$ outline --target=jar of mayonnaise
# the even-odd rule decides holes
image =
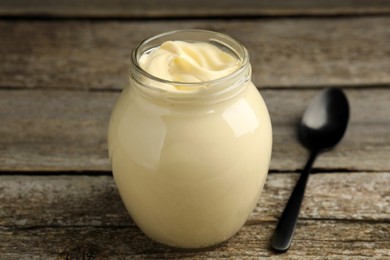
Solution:
[[[266,179],[271,155],[272,133],[269,115],[263,99],[251,81],[251,69],[248,52],[243,45],[230,37],[216,32],[200,30],[183,30],[161,34],[143,41],[132,53],[130,68],[130,85],[123,90],[112,112],[108,134],[109,152],[114,178],[122,199],[133,220],[146,235],[156,241],[170,246],[184,248],[199,248],[214,245],[230,238],[241,228],[256,205]]]

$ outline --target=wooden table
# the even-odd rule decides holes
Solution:
[[[253,3],[247,0],[231,3],[220,0],[187,2],[175,0],[161,1],[64,1],[9,1],[0,2],[0,223],[0,259],[60,258],[77,259],[135,258],[154,259],[182,258],[287,259],[390,259],[390,15],[390,3],[382,0],[353,2],[348,0],[334,1],[260,1]],[[213,249],[198,251],[175,250],[152,242],[135,226],[123,206],[112,178],[107,152],[106,133],[110,111],[121,90],[127,83],[130,51],[144,38],[166,31],[184,28],[202,28],[226,33],[240,40],[249,50],[253,67],[253,80],[266,102],[272,119],[274,142],[272,160],[266,186],[256,208],[241,231],[229,241]],[[294,241],[287,254],[277,255],[269,250],[269,240],[279,216],[307,158],[307,153],[296,141],[295,127],[303,110],[311,98],[325,86],[339,86],[345,90],[351,104],[351,121],[344,140],[336,149],[319,157],[309,181]]]

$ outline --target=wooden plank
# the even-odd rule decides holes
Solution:
[[[263,1],[252,1],[248,0],[234,1],[227,1],[219,0],[209,1],[205,0],[191,1],[165,0],[163,5],[157,0],[147,0],[149,1],[135,0],[130,1],[122,0],[115,0],[110,2],[99,0],[86,0],[82,1],[72,0],[59,0],[54,4],[47,0],[36,0],[33,2],[26,0],[3,0],[0,4],[0,15],[11,17],[19,16],[38,17],[88,17],[107,18],[105,17],[134,18],[157,17],[161,18],[174,17],[207,17],[211,16],[224,17],[259,16],[330,15],[347,15],[378,14],[386,14],[390,13],[390,6],[388,1],[382,0],[365,0],[361,1],[345,0],[315,1],[305,0],[289,1],[285,0]]]
[[[301,221],[297,227],[295,238],[289,251],[285,254],[275,254],[269,250],[269,240],[275,224],[266,222],[255,225],[246,226],[230,240],[220,246],[202,250],[181,250],[163,246],[150,240],[136,227],[79,227],[57,228],[46,227],[31,229],[0,230],[0,253],[4,259],[117,259],[227,259],[255,259],[259,257],[270,259],[356,259],[364,260],[372,257],[376,259],[390,259],[389,242],[390,227],[389,223],[370,223],[327,221],[321,221]]]
[[[357,89],[353,90],[345,89],[347,95],[350,103],[350,123],[343,139],[339,145],[332,151],[321,155],[314,164],[315,168],[323,170],[330,169],[357,170],[361,169],[368,170],[389,170],[390,164],[387,158],[390,158],[390,136],[388,132],[390,121],[390,91],[387,89]],[[274,144],[272,154],[271,169],[286,169],[293,170],[302,169],[306,160],[306,152],[302,146],[297,142],[296,131],[296,127],[305,108],[318,91],[297,91],[291,90],[285,91],[265,91],[260,89],[260,93],[262,93],[269,110],[273,127]]]
[[[107,153],[106,138],[107,127],[111,110],[119,93],[101,92],[60,91],[2,90],[0,94],[0,117],[2,121],[0,127],[0,171],[111,171]],[[315,164],[315,168],[323,170],[332,170],[336,169],[370,171],[390,171],[390,137],[388,133],[390,126],[390,119],[389,115],[390,107],[390,92],[386,89],[347,89],[347,94],[351,103],[351,122],[344,140],[334,151],[323,154]],[[270,112],[273,128],[274,144],[270,170],[283,171],[293,171],[302,168],[307,156],[305,151],[296,140],[296,125],[305,107],[311,99],[319,91],[311,90],[289,90],[261,90]]]
[[[44,226],[56,227],[89,226],[113,226],[117,227],[134,225],[122,203],[116,188],[112,176],[88,176],[66,175],[38,176],[2,175],[0,179],[0,205],[2,205],[0,212],[0,226],[9,229],[28,229]],[[388,188],[390,184],[390,172],[367,173],[363,172],[353,173],[335,173],[325,174],[315,174],[310,177],[300,217],[309,220],[317,219],[340,220],[361,220],[375,222],[388,222],[390,214],[390,200],[388,194]],[[255,209],[247,221],[247,225],[255,225],[266,222],[275,222],[283,209],[299,175],[288,173],[280,173],[276,174],[269,174],[262,194]]]
[[[312,87],[328,85],[359,86],[383,85],[387,87],[390,83],[390,29],[390,17],[364,17],[360,18],[285,19],[223,20],[121,21],[49,21],[0,20],[0,83],[1,88],[55,88],[78,89],[120,89],[127,84],[130,52],[144,38],[166,31],[181,29],[202,28],[226,33],[240,40],[249,50],[253,67],[253,81],[259,87],[290,87],[295,86]]]
[[[25,171],[45,170],[49,171],[58,170],[70,170],[81,171],[85,170],[100,171],[110,169],[106,142],[107,126],[111,109],[118,94],[106,93],[39,91],[0,91],[0,117],[3,121],[0,125],[0,136],[5,137],[0,139],[0,169],[4,171],[10,170]]]
[[[201,251],[186,251],[165,247],[151,241],[137,228],[127,215],[118,195],[111,176],[75,176],[65,175],[39,176],[7,175],[0,176],[0,244],[0,254],[4,259],[51,258],[75,258],[84,255],[94,256],[98,259],[128,257],[145,259],[210,258],[240,258],[269,257],[273,259],[300,259],[308,257],[315,259],[337,259],[349,257],[353,259],[366,259],[372,256],[384,258],[390,257],[390,227],[389,223],[390,205],[387,187],[390,183],[389,173],[337,173],[312,175],[308,187],[292,248],[286,254],[276,255],[269,250],[269,240],[276,223],[276,219],[284,205],[298,174],[270,174],[257,207],[242,230],[230,240],[220,246]]]

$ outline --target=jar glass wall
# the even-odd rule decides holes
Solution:
[[[114,178],[122,199],[132,218],[145,234],[158,242],[176,247],[187,248],[197,248],[210,246],[224,241],[232,236],[241,228],[256,205],[267,175],[271,153],[272,141],[271,125],[267,109],[259,92],[250,80],[251,68],[247,51],[240,43],[225,35],[214,32],[199,30],[186,30],[166,33],[147,39],[133,52],[130,68],[130,84],[122,92],[113,110],[109,126],[108,143]],[[155,77],[142,69],[138,62],[142,54],[157,47],[167,40],[178,40],[190,42],[208,42],[236,57],[241,62],[235,71],[219,79],[202,82],[173,82]],[[164,85],[174,86],[178,91],[167,89]]]

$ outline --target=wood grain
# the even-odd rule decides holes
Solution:
[[[255,1],[245,0],[237,1],[231,0],[227,1],[219,0],[209,1],[205,0],[191,1],[165,0],[163,5],[159,0],[147,0],[149,1],[135,0],[130,1],[122,0],[112,0],[108,2],[100,0],[85,0],[81,1],[73,0],[58,0],[54,5],[51,1],[45,0],[36,0],[33,2],[26,0],[4,0],[0,2],[0,15],[13,17],[17,16],[40,17],[87,17],[91,18],[95,17],[100,18],[114,17],[121,18],[147,18],[188,17],[208,17],[212,16],[223,17],[258,16],[333,15],[390,14],[390,5],[388,1],[382,0],[365,0],[361,1],[345,0],[324,0],[318,1],[302,0],[290,1],[286,0],[262,1]]]
[[[388,259],[390,255],[389,247],[390,243],[389,237],[390,227],[389,223],[365,223],[329,221],[303,221],[298,224],[295,238],[289,251],[285,254],[280,255],[269,251],[269,240],[275,223],[263,223],[256,225],[245,226],[239,233],[227,242],[217,247],[205,250],[195,251],[180,250],[166,247],[155,243],[142,234],[140,230],[135,227],[121,227],[117,228],[107,227],[80,227],[54,228],[46,227],[31,229],[0,230],[0,254],[6,259],[29,259],[33,258],[46,259],[191,259],[256,259],[260,257],[271,259],[367,259],[372,257],[376,259]]]
[[[111,110],[119,93],[102,92],[60,91],[2,90],[0,94],[0,117],[2,121],[0,127],[0,171],[111,171],[107,153],[106,138],[107,127]],[[323,154],[315,163],[316,170],[338,170],[385,171],[390,170],[390,137],[388,133],[390,126],[390,92],[386,89],[346,89],[351,105],[351,122],[345,137],[339,146],[331,152]],[[318,91],[312,90],[284,90],[260,90],[269,109],[273,126],[273,152],[270,169],[277,171],[294,171],[302,168],[307,156],[305,151],[296,140],[296,125],[305,107]]]
[[[0,254],[7,259],[37,258],[92,257],[98,259],[128,257],[146,259],[169,259],[182,257],[200,259],[207,257],[218,258],[238,258],[269,257],[273,259],[300,259],[308,257],[312,259],[338,259],[348,257],[355,259],[363,259],[374,256],[383,259],[390,256],[390,226],[388,222],[390,211],[390,196],[387,188],[390,183],[389,172],[382,173],[342,173],[320,174],[311,176],[292,248],[285,255],[274,255],[269,249],[269,240],[279,215],[295,182],[297,174],[282,173],[269,175],[262,195],[255,210],[242,230],[230,240],[218,247],[203,251],[183,251],[159,245],[146,238],[130,219],[120,199],[111,176],[22,176],[6,175],[0,176],[0,203],[2,207],[0,211]]]
[[[253,81],[257,86],[274,88],[283,87],[320,87],[325,85],[362,86],[388,86],[390,82],[390,29],[390,17],[360,17],[362,18],[284,19],[201,20],[143,21],[78,21],[0,20],[0,84],[0,88],[112,89],[120,89],[127,84],[130,52],[139,42],[147,37],[171,30],[197,28],[213,30],[228,34],[240,40],[249,50],[253,67]]]
[[[93,226],[100,227],[109,226],[118,227],[134,225],[122,203],[114,183],[112,176],[105,175],[99,176],[56,175],[46,176],[36,176],[2,175],[0,179],[0,205],[2,205],[0,212],[0,227],[8,229],[28,229],[45,226],[52,227],[70,227]],[[386,222],[390,213],[390,194],[388,188],[390,184],[390,172],[366,173],[362,172],[354,173],[335,173],[325,174],[315,174],[310,177],[300,217],[309,220],[317,219],[338,220],[361,220],[375,222]],[[255,225],[267,222],[276,222],[297,180],[298,174],[284,173],[277,174],[269,174],[261,197],[255,209],[247,221],[247,225]]]

